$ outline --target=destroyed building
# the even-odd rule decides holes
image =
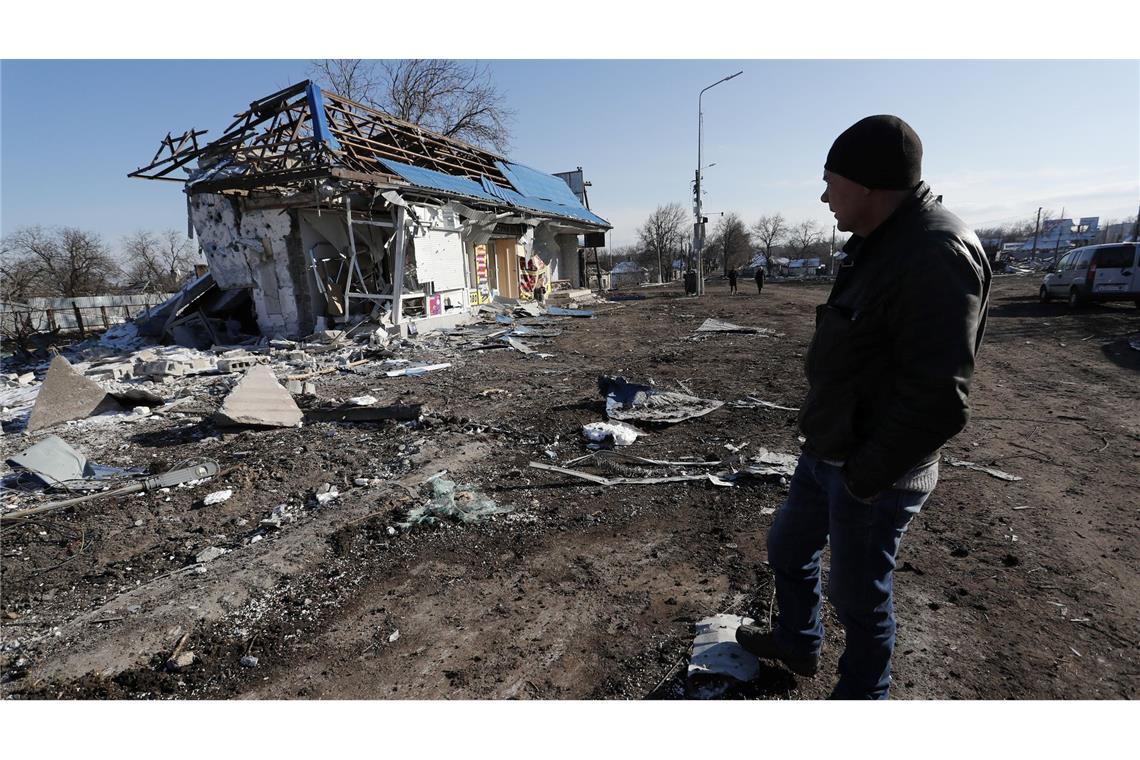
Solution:
[[[415,330],[455,325],[494,296],[524,300],[543,296],[556,281],[580,282],[579,236],[603,234],[611,225],[588,209],[565,181],[480,148],[444,136],[347,99],[304,81],[251,103],[217,139],[202,145],[203,130],[190,129],[176,138],[168,134],[150,163],[128,176],[182,182],[187,197],[188,233],[197,234],[214,282],[231,304],[248,295],[251,320],[263,336],[294,337],[329,327],[351,325],[368,318],[406,330],[408,324],[427,322]],[[199,318],[209,328],[209,312]]]

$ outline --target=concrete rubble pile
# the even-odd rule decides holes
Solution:
[[[361,323],[349,330],[322,330],[298,340],[257,337],[236,345],[211,345],[205,348],[158,344],[159,336],[144,337],[133,322],[115,327],[99,339],[91,338],[68,348],[49,359],[0,376],[0,419],[5,433],[42,440],[56,439],[68,451],[68,444],[53,433],[73,442],[97,434],[101,426],[126,423],[156,432],[194,421],[211,421],[219,434],[235,428],[256,429],[299,427],[312,422],[415,422],[423,416],[423,405],[411,399],[386,404],[376,395],[367,394],[341,399],[321,389],[340,372],[373,378],[381,387],[393,377],[413,377],[478,360],[480,351],[494,348],[517,351],[520,360],[536,360],[553,355],[544,351],[562,333],[558,323],[575,317],[555,317],[542,305],[509,300],[484,304],[466,323],[421,334],[382,325]],[[0,512],[20,506],[6,501]]]

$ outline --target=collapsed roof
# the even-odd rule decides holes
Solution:
[[[259,191],[288,195],[311,193],[326,185],[396,191],[407,197],[458,199],[474,207],[498,210],[508,209],[569,221],[594,229],[611,229],[610,223],[586,209],[564,181],[491,152],[415,125],[325,90],[306,80],[253,102],[225,130],[222,136],[202,146],[198,140],[207,131],[191,129],[176,138],[168,134],[149,164],[130,173],[130,177],[184,182],[188,193],[246,194]]]

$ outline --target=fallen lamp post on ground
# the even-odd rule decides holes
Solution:
[[[0,515],[0,523],[15,522],[38,515],[58,511],[80,503],[110,497],[117,497],[141,491],[149,491],[176,486],[192,481],[212,477],[219,472],[218,462],[211,460],[204,460],[199,463],[134,482],[120,488],[100,492]]]

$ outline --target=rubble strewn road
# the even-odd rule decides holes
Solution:
[[[805,387],[800,365],[826,285],[769,283],[761,295],[727,296],[727,285],[712,282],[702,300],[681,297],[679,288],[646,288],[644,299],[595,306],[595,319],[562,318],[548,337],[527,336],[531,354],[510,349],[458,351],[425,335],[401,358],[452,367],[390,378],[391,365],[370,362],[311,377],[317,398],[297,397],[304,409],[371,394],[382,405],[423,403],[423,421],[313,421],[295,427],[249,430],[217,428],[213,418],[228,389],[223,377],[202,378],[204,393],[126,424],[66,423],[50,429],[99,464],[163,471],[197,459],[216,459],[223,471],[205,483],[80,505],[36,523],[3,528],[0,661],[6,698],[641,698],[653,691],[689,650],[695,621],[723,612],[766,619],[765,534],[785,489],[777,480],[744,479],[724,488],[707,481],[604,486],[527,466],[533,460],[561,466],[587,452],[581,426],[605,419],[596,379],[603,374],[724,402],[753,399],[638,436],[623,452],[661,461],[725,459],[734,451],[797,451],[795,411]],[[1128,345],[1140,328],[1140,311],[1116,304],[1077,311],[1037,303],[1032,277],[996,277],[989,327],[975,386],[974,419],[945,455],[1022,477],[1010,482],[967,467],[942,467],[941,483],[904,540],[895,587],[899,625],[894,698],[1137,698],[1140,680],[1135,658],[1140,635],[1137,485],[1140,481],[1140,353]],[[429,478],[441,472],[470,489],[454,498],[490,499],[509,510],[476,523],[396,526],[432,493]],[[765,665],[743,696],[816,699],[829,693],[842,640],[831,609],[821,675],[802,680]],[[775,331],[756,334],[696,332],[708,318]],[[4,433],[5,456],[26,449],[36,437]],[[612,476],[641,475],[643,470],[612,460]]]

